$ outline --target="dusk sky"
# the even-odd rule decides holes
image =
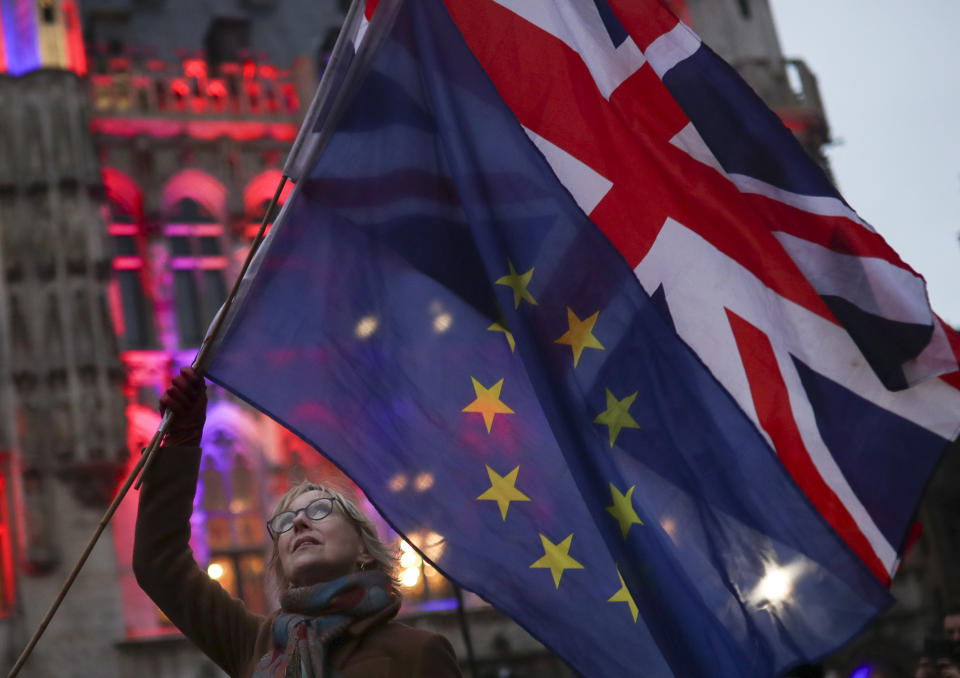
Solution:
[[[933,309],[953,326],[960,326],[960,121],[960,79],[955,71],[959,61],[952,36],[960,24],[960,3],[955,0],[923,0],[914,3],[892,0],[770,0],[785,56],[803,58],[817,76],[835,144],[826,150],[840,190],[852,207],[878,230],[905,261],[926,278]]]

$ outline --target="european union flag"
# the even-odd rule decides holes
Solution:
[[[507,613],[586,676],[767,676],[835,649],[889,602],[887,591],[830,528],[789,477],[765,439],[677,335],[624,260],[564,189],[470,52],[440,0],[418,0],[404,3],[322,156],[285,207],[207,374],[312,443],[353,479],[400,533],[440,535],[427,555],[438,569]],[[433,482],[396,482],[420,476]]]

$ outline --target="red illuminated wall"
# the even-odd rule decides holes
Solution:
[[[2,13],[0,13],[0,73],[5,73],[7,70],[6,52],[4,36],[4,29]]]
[[[73,71],[79,75],[85,75],[87,70],[85,46],[83,40],[80,16],[74,0],[62,0],[61,8],[66,36],[68,69]]]
[[[10,476],[10,454],[0,453],[0,618],[8,616],[12,610],[15,600],[15,589],[13,547],[13,541],[11,537],[11,516],[10,505],[11,497],[8,491],[10,484],[8,480]]]

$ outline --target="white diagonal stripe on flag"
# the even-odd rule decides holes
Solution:
[[[612,182],[566,151],[545,139],[525,126],[524,131],[541,152],[562,184],[571,193],[578,205],[586,214],[590,214],[612,187]]]
[[[854,304],[863,311],[898,322],[928,325],[932,323],[932,314],[928,305],[923,303],[926,299],[923,279],[905,269],[878,258],[864,257],[839,253],[812,242],[784,232],[773,232],[775,236],[821,296],[826,295],[841,297]]]
[[[614,46],[596,6],[591,0],[567,0],[557,3],[540,0],[493,0],[561,41],[581,56],[603,96],[608,99],[621,83],[642,67],[646,61],[642,52],[630,37],[618,46]]]
[[[929,375],[931,366],[941,366],[943,374],[957,370],[957,358],[951,346],[943,325],[936,317],[933,324],[933,334],[929,343],[917,357],[903,364],[904,375],[909,383],[913,383]]]
[[[643,53],[661,80],[667,72],[679,63],[694,54],[701,47],[701,38],[682,22],[678,22],[675,27],[652,42]]]
[[[711,167],[720,173],[726,175],[725,171],[707,145],[693,123],[689,123],[671,138],[669,143],[683,151],[699,162]]]
[[[813,214],[824,216],[845,217],[871,231],[875,230],[843,201],[831,196],[812,196],[799,194],[779,188],[750,176],[741,174],[727,174],[692,123],[688,124],[670,140],[671,144],[682,150],[696,160],[715,169],[726,177],[743,193],[758,194]]]
[[[782,189],[750,176],[741,174],[727,174],[728,178],[734,183],[741,192],[759,194],[813,214],[836,217],[844,217],[873,232],[874,228],[840,199],[829,196],[814,196],[801,194]]]

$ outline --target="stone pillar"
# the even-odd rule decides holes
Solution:
[[[16,635],[25,639],[34,629],[91,534],[114,491],[126,459],[123,376],[107,302],[110,260],[106,229],[101,214],[103,189],[90,135],[85,83],[70,71],[38,70],[16,78],[0,75],[0,259],[0,450],[9,449],[23,472],[9,479],[22,499],[11,522],[23,532],[16,535],[19,598],[31,605],[22,605],[11,622],[21,627]],[[108,676],[115,675],[112,644],[123,637],[114,578],[116,568],[106,534],[63,607],[30,661],[37,675],[72,675],[70,664],[84,654]],[[4,647],[1,663],[20,650]]]

